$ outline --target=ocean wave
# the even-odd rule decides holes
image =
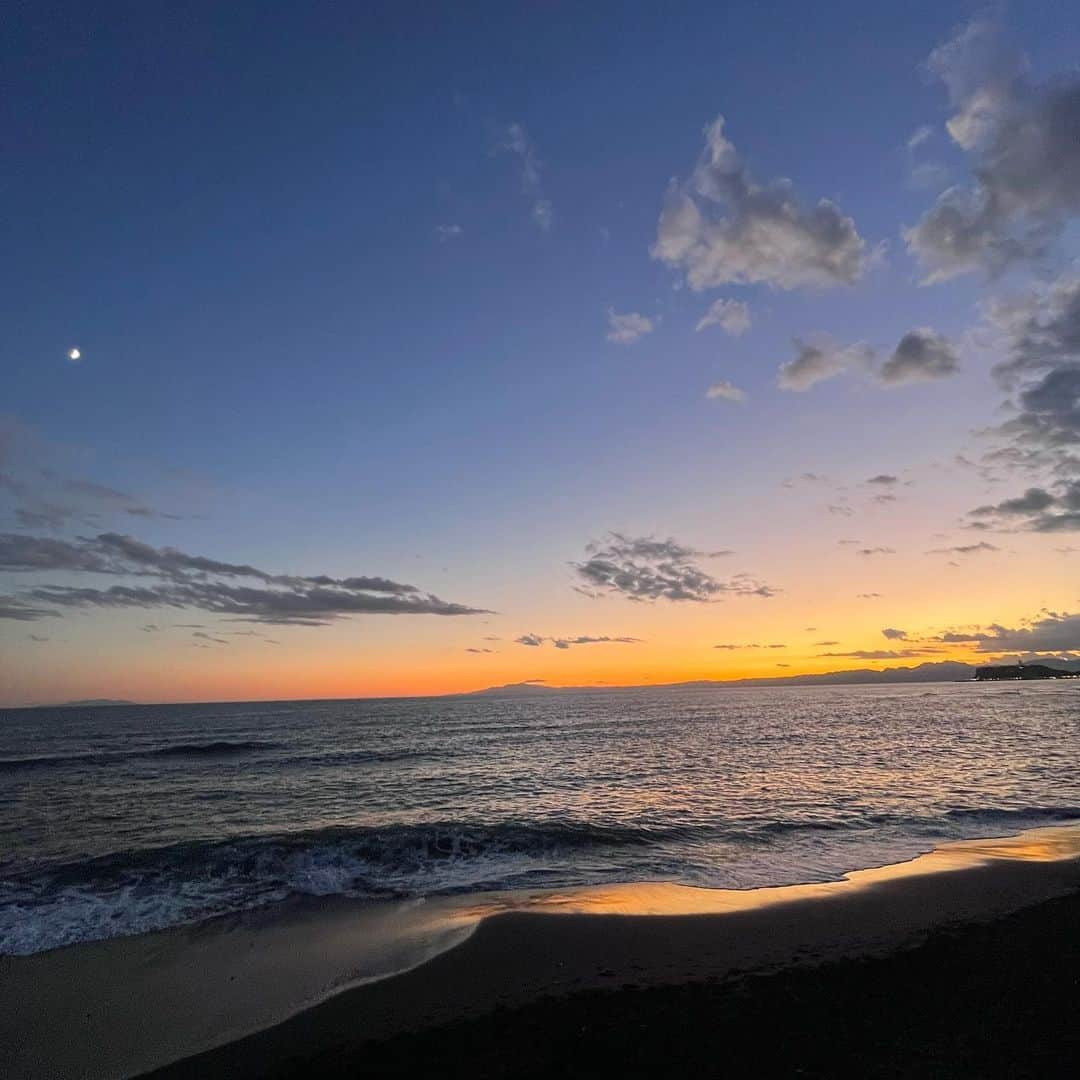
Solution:
[[[197,758],[217,756],[222,757],[286,748],[281,743],[262,741],[241,741],[216,740],[202,743],[181,743],[159,747],[135,748],[129,750],[89,752],[78,754],[41,755],[25,757],[0,759],[0,772],[29,769],[54,768],[72,765],[106,765],[128,760],[162,758]]]

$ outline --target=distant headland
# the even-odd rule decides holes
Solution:
[[[1027,664],[1019,663],[1015,665],[984,666],[976,669],[975,676],[976,681],[995,681],[1075,678],[1080,677],[1080,673],[1042,664]]]

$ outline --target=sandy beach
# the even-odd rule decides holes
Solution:
[[[269,926],[251,918],[3,961],[6,1075],[122,1077],[154,1070],[164,1077],[331,1075],[540,1075],[558,1067],[672,1073],[714,1067],[720,1053],[737,1076],[769,1069],[818,1075],[1066,1075],[1077,1049],[1070,1018],[1080,995],[1077,928],[1080,921],[1080,827],[1035,830],[1006,840],[951,843],[906,864],[852,873],[840,882],[757,890],[703,890],[660,884],[455,898],[374,912],[344,903],[304,908]],[[1012,1021],[1024,1016],[1025,1037],[1003,1053]],[[376,965],[403,973],[378,979]]]

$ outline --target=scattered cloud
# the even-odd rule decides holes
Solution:
[[[889,640],[906,640],[908,636],[906,631],[900,629],[889,627],[885,627],[881,632],[884,637]]]
[[[706,391],[706,399],[722,399],[737,403],[743,402],[747,395],[743,390],[724,380],[719,380],[708,387]]]
[[[519,163],[522,192],[531,200],[531,218],[542,231],[549,231],[553,223],[554,213],[551,201],[544,197],[541,175],[541,164],[535,146],[521,123],[512,123],[505,130],[498,148],[517,157]]]
[[[436,235],[440,242],[445,243],[461,237],[464,231],[463,226],[456,224],[440,224],[435,227]]]
[[[868,478],[866,483],[872,485],[886,486],[890,487],[899,483],[899,477],[889,474],[879,474]]]
[[[883,387],[888,388],[950,376],[960,370],[955,349],[943,336],[928,328],[918,328],[906,333],[885,362],[878,364],[878,350],[863,341],[844,347],[825,334],[810,342],[797,338],[793,339],[796,354],[794,358],[781,364],[777,374],[777,384],[781,389],[802,393],[820,382],[847,374],[861,375]]]
[[[630,636],[596,636],[582,635],[571,637],[547,637],[535,634],[526,634],[514,639],[516,643],[532,647],[542,646],[546,642],[552,644],[556,649],[565,650],[575,646],[594,644],[637,644],[642,643],[643,639]]]
[[[736,283],[763,283],[782,289],[851,285],[863,275],[867,262],[864,242],[851,218],[844,216],[834,203],[825,198],[809,209],[802,207],[789,180],[775,180],[762,186],[751,177],[724,131],[724,119],[721,115],[705,129],[705,149],[687,181],[673,181],[667,192],[652,253],[653,257],[684,272],[691,289],[700,290]]]
[[[1009,627],[999,624],[991,624],[987,627],[961,631],[949,631],[931,639],[940,642],[974,644],[979,652],[1013,652],[1022,654],[1051,652],[1072,654],[1080,652],[1080,613],[1044,612],[1019,627]]]
[[[246,564],[230,563],[169,548],[156,548],[124,534],[107,533],[71,541],[18,534],[0,534],[0,569],[15,573],[52,573],[119,576],[151,583],[115,584],[108,587],[39,583],[17,595],[4,617],[25,619],[56,614],[54,608],[192,608],[230,617],[270,623],[322,625],[342,617],[361,614],[417,614],[462,615],[486,613],[480,609],[445,601],[414,586],[371,575],[350,577],[275,575]]]
[[[1010,395],[1003,406],[1009,417],[987,433],[996,444],[983,461],[1009,472],[1023,472],[1033,481],[1021,495],[977,507],[971,513],[973,527],[992,525],[1045,533],[1080,531],[1080,276],[1068,272],[1049,285],[1037,287],[1025,295],[988,306],[987,325],[1000,339],[1006,356],[993,370],[1002,388]]]
[[[897,553],[891,547],[881,546],[869,547],[859,549],[857,553],[862,556],[891,555]]]
[[[629,537],[620,533],[610,533],[605,540],[587,545],[585,562],[571,564],[587,588],[582,590],[594,598],[611,592],[635,601],[654,601],[661,598],[674,601],[711,602],[728,595],[772,597],[776,590],[745,574],[737,574],[726,580],[719,580],[700,567],[699,559],[731,554],[727,551],[703,552],[683,545],[672,539],[658,540],[653,537]]]
[[[879,381],[886,385],[902,385],[907,383],[944,378],[959,372],[959,364],[955,350],[946,338],[929,328],[924,327],[910,331],[904,335],[889,358],[882,366],[878,375]]]
[[[715,649],[725,650],[729,651],[757,649],[780,649],[787,648],[786,644],[781,643],[769,644],[748,643],[744,644],[717,644],[712,647]]]
[[[793,340],[796,351],[795,358],[784,363],[779,368],[776,382],[781,389],[803,393],[819,382],[827,380],[849,371],[868,371],[875,357],[874,349],[864,343],[842,347],[829,338],[823,336],[813,343],[806,342],[798,338]]]
[[[987,542],[980,542],[972,544],[930,549],[926,554],[959,555],[970,555],[985,552],[996,552],[1000,550],[997,546]]]
[[[609,308],[607,313],[608,323],[607,340],[612,343],[624,345],[633,344],[646,335],[653,332],[655,325],[653,320],[636,312],[631,312],[622,314],[616,313],[613,308]]]
[[[980,269],[996,274],[1013,263],[1044,256],[1080,208],[1080,143],[1075,136],[1080,124],[1080,80],[1075,71],[1044,85],[1032,82],[1024,56],[1006,38],[1000,25],[992,19],[980,18],[970,23],[952,40],[934,50],[928,61],[929,68],[946,86],[954,112],[945,126],[954,143],[967,154],[975,180],[971,186],[948,188],[915,226],[904,231],[907,248],[925,270],[924,284],[937,282]]]
[[[721,298],[714,301],[695,327],[697,332],[717,324],[726,334],[737,337],[747,332],[751,326],[750,307],[747,302],[725,298]]]
[[[483,648],[469,647],[464,650],[468,653],[477,654],[491,654],[497,651],[489,648]]]
[[[907,141],[906,145],[909,150],[914,151],[928,141],[933,135],[933,129],[928,125],[922,125],[914,131]]]

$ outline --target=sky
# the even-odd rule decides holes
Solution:
[[[1022,5],[798,3],[519,5],[20,4],[6,19],[0,120],[7,148],[0,244],[0,706],[103,697],[166,701],[436,694],[532,680],[552,686],[663,683],[1080,652],[1080,8],[1035,0]]]

